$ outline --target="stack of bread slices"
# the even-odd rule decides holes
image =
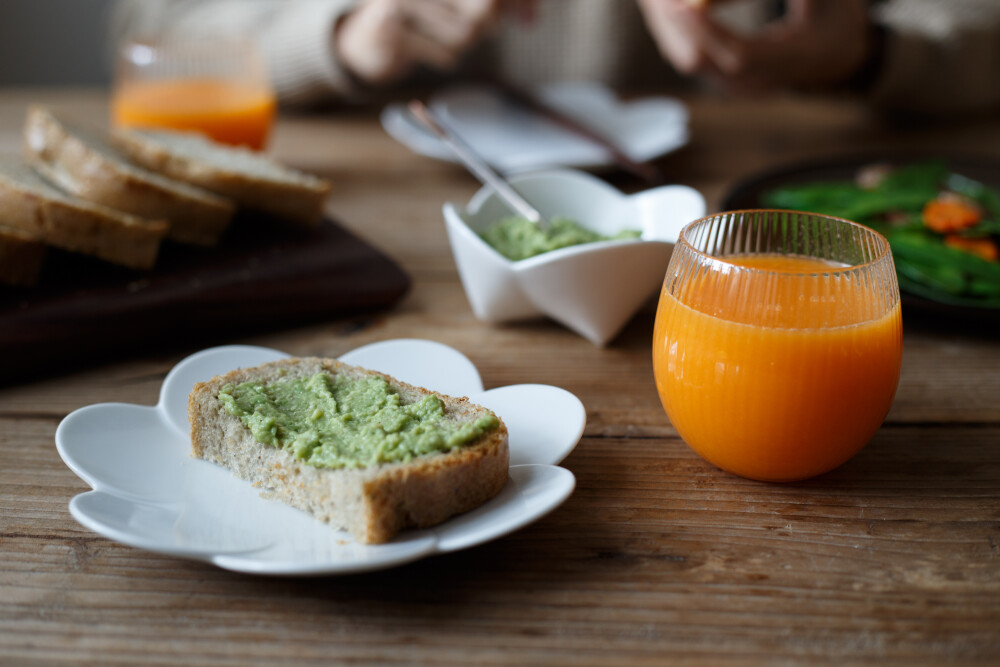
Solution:
[[[47,245],[82,253],[133,269],[153,268],[162,240],[209,247],[218,244],[238,209],[253,210],[295,226],[311,227],[319,224],[330,185],[326,181],[287,167],[248,149],[219,145],[197,134],[147,130],[118,130],[108,133],[80,124],[64,114],[38,105],[29,109],[24,130],[25,156],[0,156],[0,283],[30,285],[37,281]]]

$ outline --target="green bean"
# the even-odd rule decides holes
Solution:
[[[968,228],[958,233],[961,237],[978,238],[987,237],[993,235],[1000,235],[1000,222],[989,220],[985,220],[979,222],[976,226]]]
[[[888,237],[894,254],[915,261],[919,261],[925,264],[950,265],[974,278],[1000,282],[1000,264],[986,260],[967,252],[946,246],[941,241],[927,234],[904,231],[891,233]]]
[[[904,257],[897,257],[896,268],[899,275],[904,276],[915,282],[956,295],[960,294],[966,289],[966,281],[961,271],[947,265],[920,262]]]
[[[967,288],[967,292],[972,295],[983,297],[1000,297],[1000,283],[992,281],[986,281],[978,279],[973,279],[968,282]]]

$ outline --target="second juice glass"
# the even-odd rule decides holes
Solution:
[[[200,132],[219,142],[259,150],[265,146],[276,111],[276,102],[261,55],[251,41],[239,39],[221,39],[217,41],[134,41],[125,43],[120,50],[112,99],[112,122],[117,127],[159,128]]]

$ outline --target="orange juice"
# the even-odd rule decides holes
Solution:
[[[898,298],[886,312],[878,312],[864,296],[868,285],[857,273],[819,259],[771,255],[731,257],[716,261],[724,275],[728,264],[761,271],[727,271],[740,275],[721,280],[706,272],[693,276],[680,298],[665,288],[661,294],[653,341],[653,361],[658,393],[669,417],[681,437],[704,458],[727,471],[766,482],[805,479],[832,469],[852,457],[876,433],[891,405],[900,373],[902,328]],[[762,304],[749,316],[748,302]]]
[[[275,114],[275,98],[267,87],[215,79],[178,78],[128,82],[116,90],[112,100],[113,123],[119,127],[163,128],[181,130],[198,131],[220,142],[235,145],[244,145],[256,150],[263,149]]]

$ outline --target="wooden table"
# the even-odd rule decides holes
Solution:
[[[653,309],[640,313],[612,345],[602,350],[548,321],[497,327],[476,321],[466,303],[445,238],[440,203],[466,200],[478,186],[461,169],[413,155],[382,132],[371,108],[324,116],[282,119],[273,147],[279,158],[330,177],[336,185],[328,212],[398,260],[414,278],[413,290],[397,308],[253,338],[233,338],[301,354],[334,356],[371,341],[404,337],[429,338],[456,347],[475,361],[488,387],[533,381],[561,386],[581,397],[589,412],[585,437],[564,464],[578,477],[577,490],[563,506],[533,525],[489,544],[382,572],[333,578],[295,579],[252,577],[119,545],[81,528],[66,511],[69,499],[88,488],[59,460],[52,437],[61,418],[76,408],[105,400],[153,404],[166,371],[193,349],[151,350],[143,357],[0,391],[0,663],[29,661],[260,664],[278,662],[418,661],[439,664],[761,662],[1000,663],[1000,336],[993,330],[907,319],[900,389],[884,427],[854,460],[826,476],[800,484],[774,485],[746,481],[715,469],[686,448],[665,417],[654,388],[649,354]],[[661,162],[670,180],[697,187],[714,208],[727,188],[743,175],[790,160],[860,149],[966,150],[1000,159],[1000,120],[894,128],[849,100],[732,101],[692,97],[692,144]],[[0,149],[16,149],[23,108],[30,99],[61,103],[83,116],[103,118],[104,96],[92,91],[5,91],[0,92]],[[623,176],[611,176],[624,189],[639,186]]]

